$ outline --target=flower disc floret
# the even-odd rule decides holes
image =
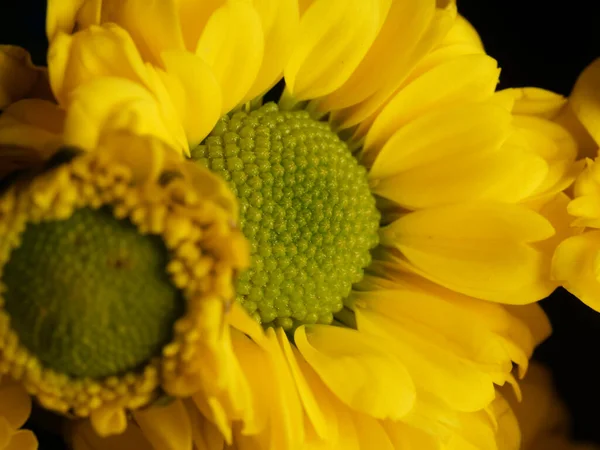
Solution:
[[[192,157],[228,181],[240,204],[241,229],[251,243],[251,268],[241,275],[236,286],[237,299],[254,318],[265,326],[280,326],[287,329],[306,323],[331,323],[335,313],[341,310],[353,284],[362,278],[364,269],[371,261],[370,251],[378,242],[379,213],[369,189],[365,168],[358,164],[346,144],[331,129],[328,123],[315,120],[305,111],[280,111],[277,105],[270,103],[251,111],[238,111],[224,116],[204,142],[192,151]]]

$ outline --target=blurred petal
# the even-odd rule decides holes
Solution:
[[[600,58],[593,62],[582,72],[577,81],[569,98],[570,104],[575,114],[600,147]]]
[[[34,67],[29,54],[25,49],[16,46],[6,45],[0,45],[0,109],[4,108],[10,104],[27,96],[35,89],[37,85],[46,81],[43,75],[43,69]]]
[[[151,443],[154,448],[158,448],[166,450],[192,450],[192,433],[190,421],[183,403],[179,400],[175,400],[167,406],[161,407],[156,406],[134,411],[132,414],[147,440]]]

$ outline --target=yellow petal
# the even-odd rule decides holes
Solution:
[[[112,131],[125,130],[138,135],[149,135],[157,137],[167,143],[173,148],[183,153],[189,151],[186,136],[181,124],[174,122],[172,117],[168,117],[164,109],[165,105],[156,101],[149,91],[138,84],[122,78],[102,77],[91,81],[79,87],[73,91],[65,123],[64,138],[65,144],[77,146],[86,149],[91,149],[95,148],[102,134]]]
[[[20,428],[26,421],[29,417],[31,410],[31,399],[25,390],[18,383],[11,383],[5,380],[0,382],[0,397],[2,400],[0,403],[0,418],[4,418],[12,429]]]
[[[393,134],[378,154],[369,173],[369,178],[373,180],[385,178],[413,168],[425,166],[435,160],[449,159],[458,154],[473,154],[499,147],[507,137],[511,118],[508,112],[492,104],[474,104],[460,106],[439,111],[434,111],[413,121]]]
[[[577,167],[573,164],[577,155],[577,144],[571,135],[563,127],[542,118],[534,117],[516,116],[513,121],[515,132],[510,138],[510,142],[521,147],[525,153],[537,155],[545,160],[548,166],[548,171],[543,181],[533,193],[538,196],[555,194],[567,188],[575,179]]]
[[[398,419],[409,411],[415,400],[414,384],[410,376],[398,359],[391,354],[382,351],[376,341],[357,331],[333,326],[311,326],[310,328],[300,327],[295,332],[296,345],[301,354],[318,374],[331,391],[335,393],[341,401],[357,411],[364,412],[376,418]]]
[[[75,26],[76,19],[78,12],[86,0],[48,0],[47,4],[46,21],[46,33],[49,41],[51,42],[59,32],[70,33],[72,32]]]
[[[198,41],[195,51],[196,55],[206,61],[211,68],[221,87],[222,97],[222,114],[227,113],[243,100],[253,85],[260,69],[263,58],[264,46],[264,38],[261,20],[256,10],[248,2],[237,0],[230,0],[212,14]]]
[[[483,43],[477,31],[469,21],[465,19],[462,15],[458,14],[453,25],[445,37],[441,45],[443,46],[462,45],[469,45],[479,50],[483,51]]]
[[[398,447],[394,446],[381,422],[372,418],[367,415],[355,415],[353,422],[355,427],[359,448],[371,448],[381,450],[394,450]]]
[[[320,439],[331,442],[336,440],[338,436],[338,425],[335,413],[332,407],[331,394],[311,367],[306,363],[297,349],[289,344],[288,338],[285,334],[282,329],[278,329],[278,338],[283,351],[294,379],[304,411],[310,422],[314,428],[316,434]]]
[[[301,100],[319,97],[330,93],[342,85],[351,75],[369,49],[385,19],[391,4],[389,0],[364,1],[360,0],[318,0],[312,3],[301,19],[299,33],[301,37],[298,41],[284,72],[287,85],[294,97]]]
[[[210,422],[203,416],[200,413],[192,401],[188,400],[184,400],[184,405],[191,423],[192,437],[195,448],[195,450],[222,450],[226,446],[223,436],[215,425]]]
[[[440,445],[438,439],[436,436],[410,426],[402,422],[382,421],[382,425],[385,429],[394,446],[394,449],[411,450],[440,450]]]
[[[516,99],[513,111],[514,114],[519,115],[533,116],[548,119],[553,119],[558,115],[567,102],[567,99],[563,96],[547,90],[531,87],[525,88],[516,88],[512,89]]]
[[[179,108],[188,141],[191,148],[195,147],[208,135],[221,115],[221,94],[220,87],[210,67],[201,59],[185,51],[168,51],[161,54],[168,76],[176,78],[181,89],[177,90],[173,84],[170,93],[173,101]]]
[[[25,99],[12,104],[6,108],[0,117],[0,143],[4,146],[34,149],[35,153],[30,156],[35,156],[39,159],[46,159],[58,148],[62,140],[61,136],[64,124],[64,111],[58,108],[56,104],[36,99]]]
[[[361,123],[370,123],[373,117],[391,96],[401,85],[404,80],[419,61],[445,36],[452,25],[456,16],[456,5],[450,1],[446,7],[436,10],[432,17],[427,13],[431,10],[427,8],[425,24],[421,21],[423,17],[419,15],[415,16],[407,15],[404,20],[410,21],[407,30],[417,31],[416,35],[406,36],[399,39],[407,39],[412,43],[406,54],[407,58],[389,58],[390,52],[395,53],[400,40],[386,42],[385,48],[386,52],[383,57],[389,61],[390,66],[385,71],[384,66],[377,66],[383,68],[377,72],[388,73],[384,82],[379,81],[379,89],[362,101],[343,110],[337,111],[332,115],[332,121],[341,128],[348,128]],[[356,137],[362,137],[368,127],[364,127]],[[425,5],[430,5],[429,0]],[[416,25],[417,29],[412,28]],[[424,2],[415,2],[421,4]]]
[[[94,430],[89,421],[78,421],[70,425],[69,432],[70,442],[74,450],[103,450],[107,449],[116,450],[154,450],[154,448],[146,439],[139,427],[132,423],[130,423],[122,434],[108,437],[100,437]]]
[[[228,0],[206,0],[202,1],[192,0],[174,0],[177,10],[182,33],[186,48],[189,52],[194,52],[197,46],[198,40],[211,15]]]
[[[338,89],[323,99],[321,106],[323,110],[331,110],[345,108],[363,101],[380,89],[392,83],[400,83],[414,63],[414,53],[419,41],[425,33],[433,17],[435,8],[435,2],[427,0],[425,1],[394,1],[391,6],[379,33],[365,56],[346,82]],[[392,51],[395,57],[389,56]],[[379,70],[372,70],[375,66]]]
[[[408,264],[397,259],[397,264],[404,264],[406,268],[450,289],[479,298],[505,303],[520,304],[536,301],[547,296],[556,286],[549,280],[547,255],[533,247],[531,243],[544,240],[554,234],[554,229],[544,217],[528,209],[518,205],[486,203],[482,204],[466,204],[427,209],[405,215],[384,229],[381,235],[381,244],[394,247],[401,251]]]
[[[446,339],[419,333],[428,329],[415,324],[409,327],[372,309],[371,304],[376,307],[385,308],[378,300],[374,300],[363,307],[355,307],[356,318],[359,330],[376,338],[380,346],[387,349],[402,360],[408,371],[412,375],[417,388],[434,395],[451,408],[460,411],[476,411],[486,406],[494,397],[493,375],[481,369],[472,361],[453,351],[453,346],[444,345]],[[490,348],[489,351],[499,351]]]
[[[103,0],[103,21],[116,23],[126,30],[131,36],[144,60],[160,67],[161,56],[164,51],[173,50],[185,50],[185,45],[180,25],[178,10],[173,0]]]
[[[49,49],[48,56],[50,81],[54,92],[60,104],[67,105],[69,100],[69,93],[74,89],[92,79],[107,76],[121,77],[144,85],[148,84],[144,63],[130,35],[122,28],[114,24],[108,24],[101,26],[94,26],[73,35],[69,35],[62,33],[57,34]]]
[[[38,83],[43,82],[42,69],[34,67],[29,54],[25,49],[19,47],[8,45],[0,45],[0,108],[4,108],[14,102],[28,96]]]
[[[433,69],[406,86],[397,93],[376,118],[366,137],[364,151],[368,152],[374,148],[381,148],[385,143],[396,131],[409,122],[430,111],[434,111],[462,103],[475,102],[489,98],[494,91],[498,80],[499,71],[495,60],[485,55],[468,55],[448,62]]]
[[[117,407],[106,407],[97,409],[93,411],[90,417],[90,422],[95,431],[99,436],[106,437],[112,435],[123,433],[127,426],[127,418],[124,409],[121,407],[115,406]]]
[[[569,98],[570,105],[578,118],[600,147],[600,58],[593,62],[582,72],[577,81]]]
[[[20,430],[13,434],[7,446],[3,447],[3,450],[38,450],[38,441],[35,435],[32,431],[28,430]]]
[[[439,342],[440,347],[478,364],[480,369],[503,377],[511,372],[513,362],[526,368],[535,344],[531,331],[525,323],[512,315],[501,305],[468,297],[415,278],[416,282],[405,285],[397,285],[392,288],[378,289],[373,292],[355,292],[351,298],[364,307],[390,318],[405,329],[418,335],[428,336],[432,342]]]
[[[274,85],[282,76],[283,70],[290,56],[298,35],[299,23],[299,14],[297,0],[254,0],[253,3],[261,19],[265,42],[264,55],[260,69],[252,86],[244,99],[248,101],[264,93]]]
[[[562,283],[564,287],[593,309],[600,311],[600,283],[599,279],[600,269],[600,231],[590,231],[578,236],[574,236],[561,243],[556,250],[553,260],[553,277]]]
[[[549,167],[544,159],[537,155],[525,152],[520,148],[506,145],[499,148],[487,149],[483,148],[481,152],[442,158],[429,164],[398,173],[394,176],[373,182],[371,191],[382,197],[393,201],[404,208],[417,209],[475,200],[488,200],[511,203],[519,202],[540,190],[548,176]],[[549,183],[555,182],[562,174],[558,173]],[[469,147],[465,146],[465,150],[469,152]]]
[[[151,443],[153,447],[168,450],[191,450],[193,446],[192,441],[192,433],[190,421],[185,408],[181,401],[177,400],[164,407],[151,407],[141,410],[137,410],[132,413],[137,423],[147,439]]]

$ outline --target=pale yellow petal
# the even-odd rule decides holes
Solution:
[[[578,118],[600,147],[600,58],[593,62],[582,72],[577,81],[569,98],[570,105]]]
[[[264,48],[264,36],[260,17],[252,5],[244,1],[229,0],[212,14],[198,41],[195,54],[204,60],[211,68],[221,87],[222,97],[222,114],[227,113],[240,103],[254,84],[262,63]]]
[[[183,404],[180,400],[176,400],[166,406],[162,407],[158,406],[137,410],[132,413],[136,421],[148,441],[156,448],[167,450],[192,450],[193,446],[191,424],[185,408]]]
[[[341,401],[357,411],[365,412],[376,418],[384,418],[399,419],[410,410],[415,400],[414,384],[406,369],[396,357],[382,350],[373,338],[353,330],[330,326],[311,326],[310,328],[300,327],[295,332],[296,345],[301,354],[318,374],[331,391],[335,393]]]
[[[384,108],[375,120],[366,137],[364,148],[364,152],[383,147],[385,143],[399,128],[423,114],[432,111],[438,111],[449,106],[483,100],[491,96],[495,89],[498,79],[499,71],[495,60],[485,55],[468,55],[445,63],[426,73],[401,89]]]
[[[385,19],[391,4],[390,0],[316,0],[303,15],[300,22],[300,37],[284,71],[287,86],[294,97],[301,100],[319,97],[330,93],[342,85],[351,75],[369,49]]]
[[[401,251],[408,265],[399,260],[397,262],[435,282],[459,292],[479,298],[513,304],[521,304],[540,300],[549,294],[556,286],[549,280],[547,255],[530,244],[547,239],[554,234],[554,229],[544,217],[522,206],[496,203],[466,204],[427,209],[405,215],[383,230],[381,236],[383,245],[394,247]]]

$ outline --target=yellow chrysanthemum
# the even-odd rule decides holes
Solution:
[[[569,232],[563,212],[567,199],[561,192],[572,182],[576,143],[569,133],[544,115],[557,105],[530,89],[495,92],[499,71],[495,61],[484,53],[475,30],[457,14],[454,2],[429,0],[315,1],[269,0],[55,1],[48,2],[49,78],[56,104],[31,97],[12,104],[0,118],[0,144],[34,149],[43,161],[64,144],[100,155],[111,135],[144,135],[173,159],[183,154],[225,179],[238,200],[241,229],[250,242],[251,266],[237,279],[234,303],[211,353],[190,353],[183,368],[194,368],[161,388],[179,398],[168,405],[137,409],[151,399],[95,410],[86,397],[78,414],[92,419],[73,425],[72,441],[76,450],[121,445],[127,448],[348,449],[511,449],[519,439],[499,440],[495,385],[516,384],[513,363],[522,377],[534,346],[550,332],[545,316],[534,302],[550,293],[556,285],[550,278],[550,260],[557,241]],[[132,167],[145,166],[157,152],[129,152],[135,141],[111,145],[111,155],[121,150]],[[263,103],[261,96],[283,76],[286,86],[278,103]],[[24,218],[41,191],[25,187]],[[76,182],[73,162],[59,169],[69,186]],[[105,437],[123,430],[123,408],[134,412],[123,435]],[[220,323],[211,312],[203,319],[211,326]],[[215,354],[220,362],[200,369]],[[22,312],[14,308],[7,315],[20,318]],[[19,98],[32,96],[22,86]],[[146,218],[160,214],[150,207]],[[87,220],[93,230],[99,217]],[[109,179],[101,188],[114,190]]]
[[[572,217],[572,226],[578,234],[567,239],[558,246],[553,262],[553,275],[567,289],[595,310],[600,311],[600,281],[598,277],[598,257],[600,253],[600,209],[600,167],[598,161],[598,147],[600,147],[600,60],[595,60],[580,76],[569,99],[569,106],[578,122],[570,122],[570,127],[583,139],[594,144],[587,149],[594,148],[594,153],[587,151],[590,156],[594,154],[594,159],[586,157],[585,166],[574,185],[574,198],[568,205],[568,211]]]

